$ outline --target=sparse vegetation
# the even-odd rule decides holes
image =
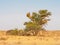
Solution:
[[[20,30],[16,29],[10,30],[7,31],[6,34],[13,35],[28,36],[36,36],[39,31],[41,30],[45,30],[45,28],[43,27],[46,23],[47,25],[47,23],[50,19],[47,18],[51,15],[50,11],[49,13],[48,10],[39,10],[38,13],[34,12],[33,11],[31,16],[30,13],[27,13],[27,17],[31,20],[29,21],[24,23],[25,27],[25,29],[24,30]]]
[[[58,30],[60,25],[58,24],[60,24],[59,17],[60,15],[57,14],[59,14],[60,6],[59,7],[60,3],[60,0],[0,0],[0,30],[1,28],[0,33],[0,45],[60,45],[60,30]],[[50,21],[50,18],[48,18],[53,14],[55,14],[51,17],[52,21],[53,22],[50,22],[49,21]],[[51,11],[54,13],[51,14],[50,10]],[[38,9],[42,9],[43,10],[38,10]],[[26,11],[30,11],[30,12],[28,12]],[[26,16],[25,14],[27,12]],[[50,23],[49,24],[47,23],[49,22]],[[31,11],[36,11],[34,12]],[[55,29],[57,30],[52,30]]]
[[[9,30],[5,33],[8,35],[18,35],[18,30],[16,29],[12,30],[14,29],[10,30]]]

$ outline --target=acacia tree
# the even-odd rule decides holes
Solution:
[[[39,10],[38,13],[34,12],[31,13],[33,14],[27,13],[27,17],[31,20],[29,22],[25,22],[24,25],[26,26],[25,30],[28,31],[32,30],[32,31],[36,33],[37,31],[41,30],[45,30],[45,28],[43,27],[46,23],[47,25],[47,23],[50,19],[47,18],[51,15],[50,11],[49,13],[48,10]]]

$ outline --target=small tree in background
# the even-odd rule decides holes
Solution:
[[[30,13],[27,13],[27,17],[31,20],[29,22],[25,22],[24,25],[26,26],[25,31],[31,31],[31,29],[33,33],[34,32],[33,34],[35,35],[39,32],[37,31],[44,30],[46,29],[43,27],[46,23],[47,25],[47,23],[50,19],[47,18],[51,15],[50,11],[49,13],[48,10],[39,10],[38,13],[34,12],[32,12],[32,16]]]

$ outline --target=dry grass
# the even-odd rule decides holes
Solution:
[[[0,45],[60,45],[60,36],[56,36],[60,34],[58,32],[60,31],[56,31],[56,32],[53,33],[52,36],[18,36],[6,35],[5,32],[3,36],[1,33],[3,32],[0,33],[1,34],[0,37]],[[50,32],[49,32],[50,34],[52,33]],[[55,33],[55,37],[54,34],[54,33]],[[47,35],[49,34],[44,34]],[[56,33],[57,33],[57,34],[56,35]]]

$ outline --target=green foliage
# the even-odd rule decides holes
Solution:
[[[48,10],[41,10],[39,11],[37,12],[39,13],[33,12],[31,16],[30,13],[27,13],[27,17],[31,20],[29,22],[25,22],[24,25],[27,27],[25,29],[26,31],[35,30],[36,33],[36,29],[38,31],[39,30],[43,30],[44,28],[43,27],[46,23],[47,25],[47,23],[50,19],[47,18],[51,15],[50,11],[49,13]]]
[[[26,26],[27,29],[24,29],[28,31],[31,30],[39,30],[41,28],[39,24],[38,26],[37,24],[32,22],[28,22]]]

